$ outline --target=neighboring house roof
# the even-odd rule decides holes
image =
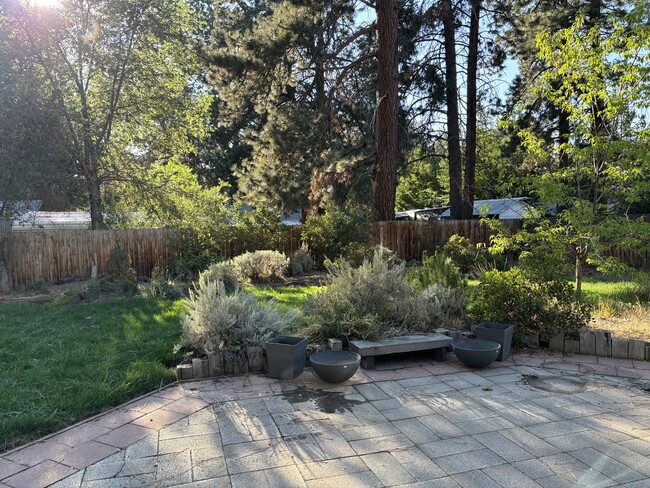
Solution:
[[[90,212],[47,212],[33,211],[25,214],[19,219],[15,220],[11,230],[15,231],[41,229],[47,230],[68,229],[89,229],[91,224]]]
[[[413,209],[404,211],[396,212],[395,215],[395,220],[429,221],[430,220],[439,220],[441,213],[449,207],[432,207],[434,208]]]
[[[534,207],[528,203],[530,199],[527,197],[509,198],[485,200],[475,200],[472,214],[476,217],[484,216],[495,217],[502,219],[520,219],[525,217],[529,214],[534,211]],[[441,218],[450,218],[450,211],[447,210],[441,214]]]

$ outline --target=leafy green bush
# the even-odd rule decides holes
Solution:
[[[233,258],[232,263],[237,275],[240,280],[255,283],[276,280],[280,279],[285,276],[288,269],[288,258],[282,253],[277,251],[267,250],[260,250],[262,251],[248,252]]]
[[[414,287],[419,290],[423,290],[432,285],[438,284],[451,289],[461,289],[466,287],[467,283],[465,279],[462,275],[459,267],[453,263],[451,258],[446,256],[440,251],[436,251],[432,256],[428,256],[425,251],[422,258],[422,267],[416,268],[412,268],[409,272],[409,278]]]
[[[238,287],[238,276],[235,267],[231,261],[217,262],[213,264],[200,274],[200,280],[204,280],[216,282],[221,281],[224,285],[226,293],[233,293]]]
[[[483,245],[473,245],[469,239],[463,236],[453,235],[442,248],[442,253],[451,259],[454,264],[459,267],[462,273],[471,275],[478,278],[488,270],[493,269],[505,270],[506,262],[506,257],[502,254],[491,254],[489,250]]]
[[[240,250],[250,252],[263,249],[281,249],[286,239],[288,227],[282,223],[280,213],[266,207],[262,207],[251,210],[245,210],[240,207],[233,209],[233,224],[230,230],[230,235],[233,242],[237,242]]]
[[[214,263],[222,261],[224,258],[220,256],[212,250],[201,245],[193,239],[188,237],[180,237],[174,241],[172,248],[172,257],[169,263],[170,274],[175,279],[179,281],[191,282],[199,277],[200,272],[204,270]]]
[[[136,278],[135,270],[131,266],[131,259],[128,253],[119,246],[118,246],[113,249],[109,255],[105,269],[105,279],[112,282],[117,282],[126,281],[133,282]]]
[[[303,243],[301,247],[293,253],[289,261],[289,271],[292,276],[296,276],[311,272],[314,267],[314,261],[307,245]]]
[[[313,340],[318,342],[335,337],[347,341],[353,338],[370,339],[403,334],[415,331],[425,331],[447,325],[450,321],[447,312],[453,310],[452,305],[445,311],[442,301],[431,294],[419,294],[410,287],[406,279],[404,263],[399,263],[384,254],[380,250],[376,250],[371,260],[366,260],[357,268],[352,267],[344,258],[338,264],[326,263],[330,278],[330,284],[321,292],[307,299],[303,312],[307,328],[307,335]]]
[[[590,320],[591,311],[588,305],[576,300],[572,285],[562,280],[546,281],[532,280],[518,266],[506,271],[488,271],[483,277],[473,298],[472,311],[478,320],[508,323],[514,324],[516,337],[519,341],[527,331],[552,334],[561,331],[574,334]]]
[[[369,245],[371,236],[371,226],[367,213],[359,206],[350,206],[346,208],[341,208],[334,206],[328,206],[323,215],[310,215],[303,226],[302,231],[302,239],[318,259],[326,258],[333,261],[342,256],[347,259],[348,255],[353,253],[362,245]],[[363,252],[367,251],[366,247]]]
[[[181,318],[182,329],[181,346],[192,351],[198,355],[205,355],[225,347],[236,347],[250,345],[260,346],[289,327],[295,319],[295,312],[282,313],[270,302],[258,302],[254,296],[240,289],[231,294],[227,294],[223,281],[212,281],[202,278],[197,285],[197,289],[190,292],[190,296],[183,301],[186,312]]]
[[[470,272],[471,267],[477,260],[478,254],[477,247],[472,244],[470,240],[466,237],[454,234],[443,246],[442,249],[442,254],[450,259],[454,264],[460,268],[461,272],[466,274]]]

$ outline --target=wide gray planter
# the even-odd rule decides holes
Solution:
[[[317,376],[323,380],[330,383],[341,383],[351,378],[359,368],[361,357],[358,353],[349,351],[324,351],[312,355],[310,359],[312,369]]]
[[[265,343],[265,347],[270,377],[280,379],[291,380],[296,378],[302,373],[305,366],[306,350],[308,342],[306,338],[301,337],[279,336]]]
[[[500,351],[501,347],[499,343],[492,341],[477,339],[463,339],[452,342],[452,347],[457,358],[465,365],[472,368],[485,368],[495,360]]]
[[[501,345],[501,349],[496,359],[498,361],[502,361],[508,358],[511,353],[511,348],[514,326],[510,324],[506,324],[491,322],[484,322],[476,326],[475,331],[476,338],[479,339],[497,342]]]

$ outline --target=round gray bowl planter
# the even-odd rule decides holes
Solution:
[[[497,342],[478,339],[463,339],[452,342],[452,347],[457,358],[465,365],[472,368],[482,368],[486,367],[496,359],[501,349],[501,345]]]
[[[351,378],[357,371],[362,357],[357,353],[349,351],[324,351],[315,354],[310,357],[311,366],[315,374],[324,381],[331,383],[341,383]]]

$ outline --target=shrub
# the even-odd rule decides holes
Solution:
[[[174,244],[174,255],[170,261],[170,265],[171,276],[176,280],[188,282],[198,279],[200,272],[206,269],[212,264],[224,260],[219,255],[207,249],[203,249],[185,239],[178,239]]]
[[[645,302],[650,301],[650,272],[641,272],[635,277],[633,289],[633,292],[640,301]]]
[[[202,278],[197,285],[197,290],[190,291],[190,295],[184,302],[186,313],[181,317],[182,331],[181,345],[199,355],[205,355],[225,347],[236,347],[250,345],[260,346],[289,327],[295,318],[295,312],[281,313],[272,302],[258,302],[254,296],[240,289],[227,295],[223,281],[212,281]]]
[[[248,252],[233,258],[232,263],[239,279],[243,281],[254,282],[252,283],[276,280],[280,279],[285,276],[288,269],[288,258],[282,253],[277,251],[267,250]]]
[[[129,254],[119,246],[116,246],[111,252],[108,258],[105,270],[105,279],[112,282],[117,282],[126,281],[133,282],[136,278],[135,270],[131,266],[131,260]]]
[[[444,327],[448,329],[461,329],[466,315],[466,305],[465,295],[462,290],[449,288],[439,284],[429,285],[421,294],[413,294],[404,311],[412,317],[410,330],[414,332],[430,332],[433,328]]]
[[[314,261],[307,245],[303,243],[301,247],[293,253],[289,261],[289,271],[292,276],[297,276],[302,274],[311,272],[314,267]]]
[[[441,301],[426,295],[416,293],[409,285],[406,279],[404,263],[399,263],[377,249],[371,260],[365,260],[360,267],[354,268],[343,258],[337,265],[326,263],[330,277],[330,284],[326,289],[307,299],[304,311],[305,320],[308,324],[307,333],[311,339],[319,342],[334,337],[347,341],[353,338],[372,339],[408,333],[412,331],[427,331],[447,324],[440,318],[445,315]]]
[[[412,268],[409,273],[409,277],[414,287],[419,290],[423,290],[432,285],[441,285],[446,288],[455,289],[465,288],[467,283],[463,277],[460,268],[452,262],[451,258],[447,257],[440,251],[436,251],[431,257],[423,252],[422,267],[416,268]]]
[[[170,280],[166,269],[157,265],[153,268],[150,281],[140,287],[143,296],[156,299],[163,299],[174,300],[179,299],[182,295],[182,291]]]
[[[318,259],[328,258],[333,261],[342,256],[347,259],[348,254],[354,252],[358,245],[368,245],[371,237],[371,228],[370,221],[366,213],[361,207],[353,206],[342,208],[331,205],[325,209],[324,215],[310,215],[303,226],[302,231],[302,239]]]
[[[221,281],[224,285],[226,293],[233,293],[238,287],[238,280],[237,273],[233,264],[232,261],[217,262],[213,264],[200,274],[199,280],[204,280],[216,282]]]
[[[452,263],[456,265],[465,274],[469,273],[472,265],[477,261],[478,253],[478,249],[471,242],[468,238],[458,235],[454,235],[442,246],[442,254],[450,259]]]
[[[506,257],[502,254],[491,254],[489,250],[483,245],[473,245],[469,239],[463,236],[453,235],[442,248],[442,252],[445,256],[449,257],[454,264],[459,267],[462,273],[471,275],[474,277],[480,277],[486,271],[490,269],[505,269],[506,263]]]
[[[251,210],[238,207],[233,210],[233,225],[230,234],[233,241],[237,242],[241,250],[251,252],[262,249],[278,249],[284,244],[287,234],[287,226],[282,223],[282,219],[280,213],[266,207],[262,207]]]
[[[472,311],[480,321],[490,321],[514,324],[516,337],[519,341],[527,331],[551,334],[561,331],[575,335],[579,329],[587,324],[591,314],[589,306],[576,300],[571,284],[560,280],[543,282],[529,279],[520,268],[515,267],[507,271],[488,271],[483,277],[473,298]]]

